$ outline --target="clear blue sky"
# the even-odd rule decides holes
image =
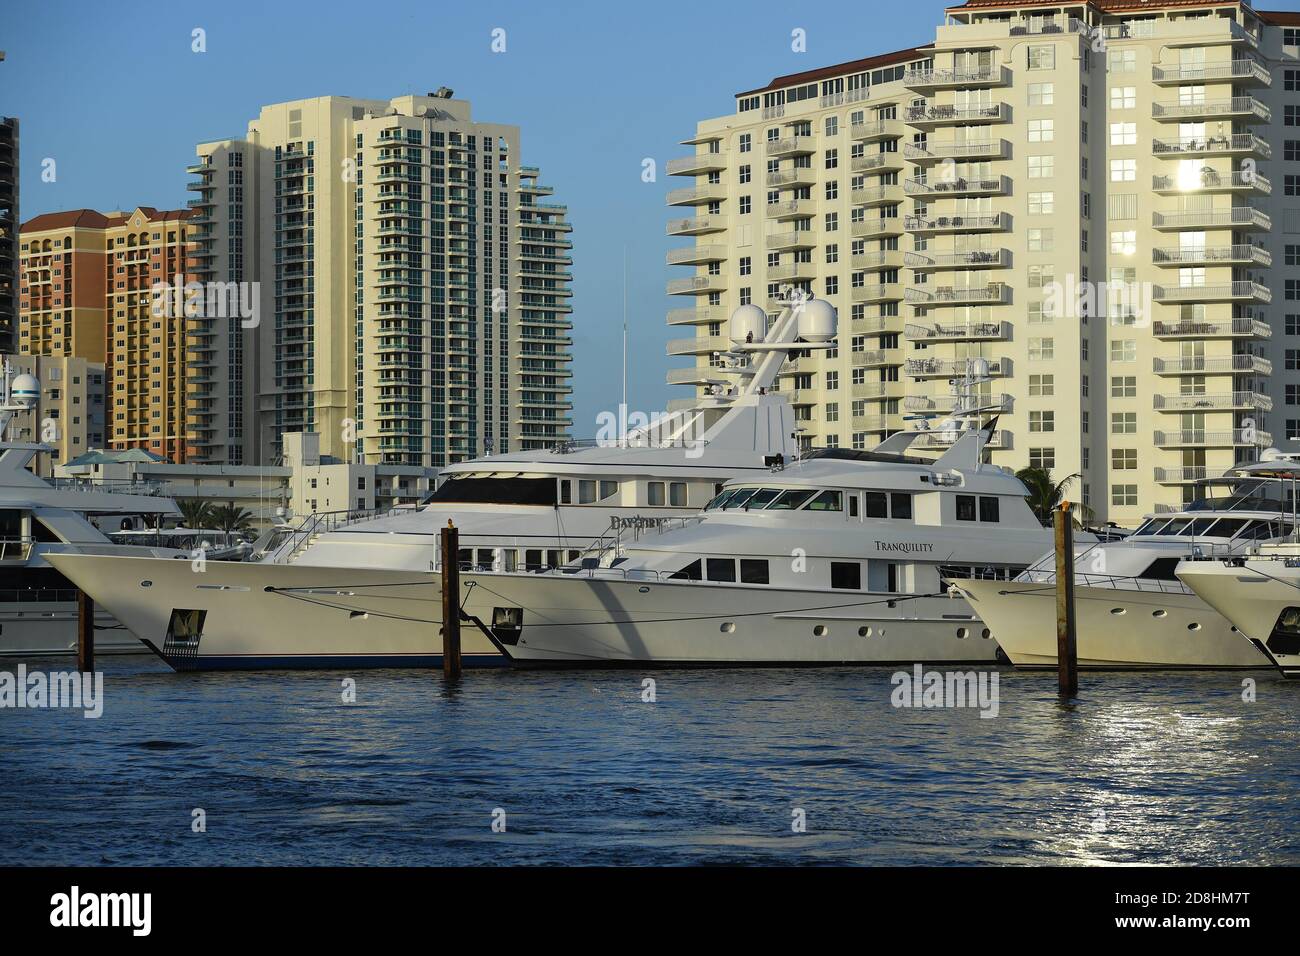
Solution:
[[[755,0],[685,4],[605,2],[456,3],[398,0],[361,4],[227,0],[206,3],[1,0],[0,113],[21,119],[22,218],[60,209],[183,206],[196,142],[242,134],[262,104],[329,94],[382,98],[448,87],[473,104],[475,117],[521,126],[524,163],[538,166],[574,222],[575,436],[592,437],[598,411],[616,407],[620,390],[623,248],[627,246],[629,266],[629,398],[632,408],[651,412],[687,392],[664,385],[665,369],[684,362],[665,358],[666,279],[687,274],[664,264],[667,238],[665,192],[687,181],[662,175],[664,162],[689,150],[676,144],[693,133],[696,120],[731,112],[733,93],[763,85],[775,76],[929,42],[942,16],[943,0],[904,4],[867,0],[794,4]],[[45,156],[57,160],[57,183],[42,183],[39,165]],[[659,162],[658,182],[641,182],[643,158]],[[191,53],[191,30],[206,30],[207,53]],[[808,52],[791,52],[791,30],[806,30]],[[491,31],[506,30],[506,53],[491,52]]]

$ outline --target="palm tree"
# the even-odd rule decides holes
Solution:
[[[252,516],[250,512],[233,504],[227,504],[213,508],[210,517],[216,528],[228,533],[245,531],[252,527]]]
[[[1045,527],[1052,524],[1052,514],[1066,498],[1066,491],[1073,480],[1082,476],[1078,474],[1070,475],[1058,482],[1053,479],[1050,469],[1033,466],[1016,471],[1016,476],[1027,488],[1026,500],[1034,513]],[[1089,507],[1080,503],[1076,504],[1072,503],[1072,512],[1075,524],[1081,526],[1085,520],[1091,520],[1092,513]]]
[[[213,518],[213,506],[208,502],[197,499],[186,499],[177,502],[182,515],[182,524],[187,528],[194,530],[206,528]]]

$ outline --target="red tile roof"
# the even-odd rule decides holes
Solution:
[[[80,209],[68,211],[49,213],[37,216],[22,225],[19,232],[37,232],[57,229],[78,228],[95,228],[102,229],[123,224],[135,214],[135,210],[129,213],[107,216],[92,209]],[[137,208],[151,222],[179,221],[190,218],[195,213],[190,209],[158,211],[155,207],[143,206]]]
[[[933,47],[923,46],[874,56],[802,72],[777,77],[764,87],[736,94],[738,96],[745,96],[808,83],[839,76],[847,75],[889,65],[895,65],[924,57]]]

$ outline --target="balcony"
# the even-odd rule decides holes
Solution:
[[[853,238],[880,238],[901,236],[904,230],[903,221],[900,217],[880,217],[851,223],[850,233]]]
[[[1167,358],[1154,358],[1153,363],[1153,371],[1158,375],[1219,374],[1247,374],[1270,375],[1272,371],[1272,362],[1260,356],[1240,354],[1220,357],[1198,356]]]
[[[808,218],[816,214],[816,201],[811,199],[796,199],[783,202],[770,203],[766,206],[765,214],[768,219],[775,220],[787,220]]]
[[[1010,300],[1010,288],[1003,283],[993,282],[982,285],[958,286],[937,286],[929,288],[907,288],[905,299],[908,303],[916,305],[934,306],[1004,304]]]
[[[666,201],[669,206],[690,206],[701,205],[726,200],[727,190],[724,184],[718,183],[672,190],[667,194]]]
[[[1004,195],[1010,193],[1011,181],[1006,175],[984,179],[957,178],[949,180],[927,181],[923,179],[907,179],[904,183],[904,191],[907,196],[919,198],[937,198]]]
[[[864,186],[853,188],[850,193],[850,201],[854,205],[872,208],[900,203],[902,197],[897,194],[897,185],[879,185],[870,187]]]
[[[904,254],[901,250],[893,249],[884,249],[852,255],[850,261],[852,269],[864,271],[878,271],[901,268],[904,261]]]
[[[1215,321],[1188,321],[1166,322],[1158,320],[1153,322],[1153,333],[1157,338],[1168,339],[1258,338],[1267,339],[1272,337],[1272,328],[1266,322],[1247,318],[1237,318]]]
[[[767,174],[766,181],[768,187],[786,189],[804,187],[811,187],[817,183],[817,175],[815,170],[805,167],[801,167]]]
[[[958,359],[954,360],[931,358],[909,359],[904,362],[904,370],[907,375],[918,378],[951,378],[965,375],[967,370],[967,359]],[[1012,364],[1010,359],[987,359],[989,375],[993,377],[1004,377],[1011,374]]]
[[[815,139],[811,136],[801,135],[797,135],[766,141],[766,156],[770,158],[778,158],[791,157],[799,155],[810,155],[816,151]]]
[[[879,415],[853,415],[850,419],[851,429],[856,432],[882,432],[891,429],[891,416]]]
[[[850,398],[871,401],[878,401],[901,397],[903,386],[902,382],[871,382],[852,384],[850,390]]]
[[[850,167],[852,172],[870,175],[901,171],[904,166],[903,156],[896,151],[877,153],[851,158]]]
[[[850,139],[854,141],[871,142],[880,140],[901,138],[904,133],[903,123],[898,118],[887,118],[880,120],[851,124],[850,129]]]
[[[1252,265],[1268,268],[1272,265],[1272,254],[1262,247],[1248,244],[1237,245],[1216,247],[1198,246],[1183,248],[1157,248],[1153,250],[1153,264],[1164,267],[1170,267]]]
[[[1266,141],[1251,133],[1237,133],[1228,135],[1216,135],[1193,137],[1185,137],[1169,140],[1154,139],[1152,149],[1156,156],[1164,158],[1187,158],[1223,155],[1252,155],[1262,159],[1269,159],[1272,155],[1271,147]]]
[[[1242,119],[1248,122],[1258,121],[1266,123],[1271,122],[1272,112],[1270,107],[1250,95],[1225,99],[1209,100],[1197,103],[1168,102],[1152,104],[1152,119],[1163,122],[1184,122],[1206,120]]]
[[[726,385],[735,383],[734,377],[729,378],[724,370],[698,365],[686,368],[677,368],[668,370],[665,380],[667,385],[706,385],[715,384]]]
[[[885,316],[866,316],[851,318],[850,323],[851,334],[866,335],[894,334],[902,332],[902,316]]]
[[[695,325],[716,322],[720,323],[729,319],[722,308],[706,307],[704,308],[686,308],[670,310],[667,315],[667,324],[671,326],[686,325]]]
[[[667,224],[667,234],[671,236],[692,236],[725,231],[728,225],[726,217],[721,215],[701,215],[671,220]]]
[[[942,342],[987,341],[1008,341],[1011,336],[1011,328],[1008,322],[966,322],[948,323],[936,322],[928,325],[908,324],[905,328],[905,335],[909,340],[935,343]]]
[[[667,283],[667,295],[701,295],[716,292],[723,292],[726,288],[726,278],[720,275],[707,275],[671,280]]]
[[[856,303],[877,303],[889,301],[900,301],[903,297],[903,289],[898,283],[875,283],[852,288],[850,294],[850,301]]]
[[[665,164],[666,172],[670,175],[697,175],[726,169],[727,164],[724,153],[720,151],[699,153],[692,156],[671,159]]]
[[[720,245],[699,245],[677,249],[669,250],[666,256],[666,265],[696,265],[724,261],[727,257],[727,247]]]
[[[907,231],[919,234],[961,233],[1008,231],[1011,226],[1011,216],[1005,212],[988,215],[962,216],[928,218],[914,215],[905,216],[905,227]]]
[[[1196,466],[1192,467],[1170,468],[1155,468],[1155,480],[1162,484],[1188,484],[1209,479],[1222,478],[1226,470],[1222,468],[1211,468],[1204,466]]]
[[[908,411],[936,413],[950,413],[955,409],[956,399],[952,396],[925,396],[913,395],[905,397],[903,408]],[[1013,405],[1012,395],[1003,393],[996,396],[980,396],[981,408],[988,412],[1009,413]]]
[[[817,277],[817,267],[815,263],[809,262],[795,262],[767,268],[767,276],[770,281],[786,281],[811,280]]]
[[[1191,302],[1199,303],[1244,301],[1266,304],[1272,301],[1272,291],[1260,284],[1252,281],[1236,281],[1228,283],[1199,285],[1200,286],[1153,286],[1154,299],[1159,303],[1172,304]]]
[[[1256,231],[1270,231],[1272,227],[1271,219],[1266,213],[1249,206],[1236,206],[1229,210],[1218,210],[1172,213],[1153,213],[1153,226],[1157,229],[1167,231],[1223,228]]]
[[[1267,66],[1251,58],[1242,58],[1227,62],[1209,63],[1191,66],[1152,67],[1152,81],[1158,85],[1197,84],[1218,81],[1230,81],[1244,85],[1272,86],[1272,78]]]
[[[815,234],[812,230],[795,230],[767,235],[767,247],[774,251],[785,251],[812,248],[818,243]]]
[[[1273,410],[1273,402],[1269,396],[1253,391],[1235,391],[1226,393],[1158,394],[1154,396],[1153,408],[1158,411],[1172,413],[1181,413],[1189,411],[1250,411],[1267,412]]]
[[[904,265],[916,271],[936,271],[952,269],[1009,268],[1011,261],[1011,252],[1005,249],[946,253],[936,252],[908,252],[904,257]]]
[[[968,69],[909,69],[904,76],[904,85],[909,89],[922,92],[940,89],[968,87],[1005,86],[1010,84],[1010,72],[1003,66],[991,66],[986,68]]]
[[[1226,193],[1253,193],[1266,196],[1272,193],[1272,182],[1257,172],[1236,171],[1224,173],[1206,167],[1190,177],[1158,175],[1153,177],[1153,190],[1160,195],[1180,195]]]
[[[906,121],[911,126],[923,129],[931,129],[948,125],[958,125],[967,126],[1010,122],[1011,112],[1009,105],[1002,103],[985,106],[961,106],[937,104],[926,106],[909,107],[905,114]]]
[[[902,365],[903,357],[903,351],[899,348],[882,349],[856,351],[851,353],[851,365],[856,368],[874,368]]]
[[[929,141],[924,144],[904,144],[903,157],[919,164],[939,162],[949,159],[958,160],[986,160],[1005,159],[1009,155],[1010,147],[1008,141],[999,139],[968,142],[954,140],[942,141]]]
[[[710,355],[716,352],[725,352],[730,350],[731,344],[725,336],[705,336],[700,336],[672,339],[667,344],[667,355],[672,356],[697,355]]]
[[[1154,433],[1155,446],[1163,448],[1230,447],[1269,447],[1274,439],[1270,433],[1253,429],[1230,429],[1217,431],[1199,430],[1158,431]]]

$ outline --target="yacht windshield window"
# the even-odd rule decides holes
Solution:
[[[1191,522],[1178,533],[1182,536],[1192,536],[1197,537],[1204,536],[1216,519],[1210,518],[1198,518]]]
[[[692,580],[697,581],[702,580],[702,562],[698,558],[679,571],[671,575],[669,579]]]
[[[742,559],[740,561],[740,579],[742,583],[753,584],[770,584],[768,561],[764,559]]]
[[[745,510],[755,510],[762,509],[780,493],[778,489],[762,488],[757,491],[744,505]]]
[[[708,558],[706,562],[707,572],[707,580],[722,582],[735,582],[736,576],[735,559],[727,558]]]
[[[766,510],[794,510],[799,508],[815,494],[815,490],[788,490],[783,492],[773,501],[768,505]]]
[[[1247,525],[1247,519],[1223,518],[1216,521],[1212,527],[1207,533],[1210,536],[1227,538],[1231,538]]]
[[[837,512],[842,511],[841,492],[836,490],[828,490],[820,493],[808,504],[806,510],[813,511],[830,511]]]
[[[1133,532],[1134,536],[1152,534],[1156,533],[1153,528],[1165,524],[1167,519],[1149,519],[1140,525],[1138,529]]]
[[[1190,525],[1192,519],[1184,518],[1174,518],[1160,531],[1160,535],[1171,536],[1180,534],[1184,528]]]
[[[738,489],[721,505],[725,509],[737,508],[742,506],[754,496],[761,489],[751,488]]]

